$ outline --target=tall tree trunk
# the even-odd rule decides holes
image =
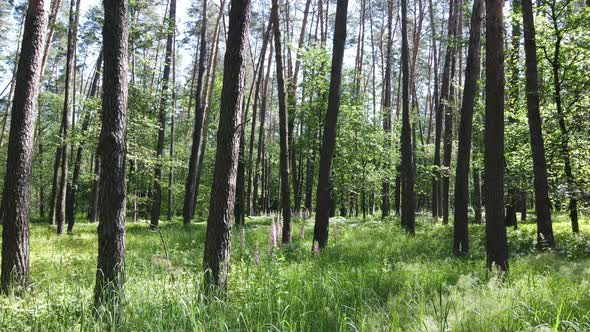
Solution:
[[[68,227],[68,233],[72,233],[75,221],[76,203],[77,197],[78,183],[81,167],[81,162],[85,140],[83,140],[79,145],[77,150],[72,179],[67,192],[66,211],[66,219]],[[96,97],[100,75],[103,57],[103,52],[101,48],[97,62],[93,80],[89,94],[90,97]],[[88,130],[92,116],[91,112],[87,110],[82,125],[81,132],[84,133]]]
[[[224,63],[224,72],[219,124],[217,135],[217,145],[214,172],[214,179],[212,187],[209,214],[207,225],[203,267],[205,275],[204,284],[206,288],[216,286],[224,292],[227,288],[227,281],[229,272],[231,237],[232,230],[239,142],[241,114],[241,102],[243,94],[243,82],[245,55],[250,12],[250,0],[231,0],[231,9],[229,15],[229,29],[227,39],[227,46]]]
[[[486,80],[485,145],[484,160],[485,168],[486,228],[487,266],[490,270],[494,266],[503,271],[508,271],[508,259],[507,238],[504,220],[504,173],[505,169],[504,150],[504,94],[505,76],[504,67],[503,0],[486,0]]]
[[[214,31],[213,43],[213,51],[211,54],[209,61],[209,65],[207,69],[206,82],[209,81],[208,88],[205,89],[202,98],[205,103],[204,108],[204,117],[202,137],[198,162],[197,169],[194,200],[193,206],[196,206],[197,198],[198,198],[201,181],[200,181],[203,169],[204,162],[206,154],[206,150],[208,138],[208,131],[210,119],[210,110],[214,95],[216,75],[217,71],[216,72],[218,58],[220,25],[221,18],[224,17],[225,4],[225,0],[222,0],[220,4],[220,10],[217,19]]]
[[[482,218],[482,193],[480,173],[479,169],[477,167],[473,167],[473,184],[474,188],[473,195],[473,202],[475,218],[475,224],[481,224]]]
[[[283,222],[282,243],[289,243],[291,240],[291,227],[290,223],[291,211],[291,194],[289,174],[289,149],[288,116],[286,106],[286,95],[283,68],[283,64],[281,40],[281,32],[279,20],[279,9],[278,0],[272,0],[272,14],[275,50],[275,57],[277,77],[277,82],[279,106],[279,131],[280,153],[280,167],[281,189],[281,205]]]
[[[436,99],[435,130],[435,140],[434,173],[432,192],[433,216],[437,218],[443,215],[442,203],[441,160],[440,150],[442,138],[443,124],[443,116],[446,105],[449,103],[449,97],[451,69],[452,46],[451,42],[454,32],[454,8],[455,0],[450,0],[448,26],[448,43],[444,61],[442,83],[440,94],[440,98]]]
[[[265,172],[264,159],[264,135],[267,106],[268,86],[271,79],[270,74],[271,70],[273,49],[272,38],[273,38],[271,33],[269,37],[270,49],[269,56],[261,101],[260,126],[258,135],[257,158],[256,158],[253,188],[253,208],[255,216],[264,210],[264,193],[264,174],[260,174]],[[262,177],[261,184],[262,193],[260,203],[258,200],[258,194],[259,178]]]
[[[29,233],[31,172],[35,125],[35,117],[39,92],[43,52],[45,41],[49,8],[49,0],[29,0],[26,16],[21,50],[16,77],[14,97],[12,105],[10,132],[9,137],[3,203],[2,259],[1,266],[0,287],[3,292],[7,293],[11,287],[27,288],[29,280]]]
[[[407,17],[407,0],[401,0],[402,34],[402,52],[401,56],[402,72],[402,120],[401,143],[401,157],[402,191],[401,195],[402,217],[401,224],[409,234],[415,234],[415,194],[414,190],[415,180],[415,165],[413,161],[412,148],[412,136],[411,138],[412,127],[410,118],[409,91],[409,55]]]
[[[126,172],[127,110],[128,88],[127,84],[128,70],[128,0],[103,0],[105,14],[103,30],[104,60],[102,110],[102,125],[98,147],[101,163],[98,238],[98,258],[95,291],[95,304],[100,305],[115,302],[122,294],[124,283],[126,200]]]
[[[575,179],[572,172],[571,159],[569,144],[569,135],[566,123],[562,101],[561,91],[562,89],[562,81],[560,73],[561,67],[560,59],[561,55],[561,42],[563,37],[563,33],[559,26],[558,17],[560,14],[556,12],[555,0],[550,7],[553,29],[556,39],[554,43],[554,50],[553,59],[549,59],[552,69],[554,90],[554,94],[553,98],[555,103],[561,136],[560,145],[561,143],[561,151],[564,162],[564,171],[566,176],[567,188],[567,195],[570,200],[568,208],[570,213],[572,232],[577,233],[579,232],[577,204],[577,199],[575,195]]]
[[[258,115],[258,108],[260,96],[260,88],[264,79],[264,67],[266,56],[266,50],[268,45],[272,24],[272,20],[270,20],[267,29],[263,38],[263,42],[260,53],[260,58],[258,66],[258,78],[255,77],[256,83],[254,94],[254,98],[252,119],[249,143],[248,162],[247,188],[246,199],[246,213],[251,214],[252,203],[251,198],[253,174],[252,176],[253,164],[253,154],[255,137],[256,133],[255,129],[256,119]],[[269,61],[272,61],[271,57],[269,55]],[[255,200],[253,204],[256,204]]]
[[[388,8],[387,21],[387,32],[386,53],[383,94],[383,128],[385,135],[385,151],[389,151],[391,132],[391,120],[392,116],[391,103],[391,73],[392,53],[393,5],[393,0],[388,0],[387,3]],[[390,213],[390,180],[387,174],[387,172],[390,166],[387,155],[383,166],[386,172],[386,177],[383,182],[382,187],[382,195],[381,206],[382,218],[388,217]]]
[[[326,247],[328,241],[331,191],[330,184],[333,158],[336,146],[336,133],[341,90],[341,78],[345,44],[346,40],[348,0],[338,0],[337,3],[333,43],[333,50],[330,85],[327,110],[323,133],[319,167],[314,234],[314,244],[316,240],[320,249]]]
[[[42,79],[45,72],[46,66],[48,60],[52,42],[53,42],[53,37],[54,35],[59,12],[61,8],[62,0],[56,0],[52,2],[51,11],[49,15],[49,20],[46,30],[48,27],[47,37],[43,46],[44,48],[42,63],[41,70],[41,77]]]
[[[201,93],[203,85],[203,77],[205,70],[205,59],[207,56],[207,45],[206,41],[207,25],[207,0],[202,0],[202,18],[200,36],[200,44],[197,81],[197,85],[195,93],[195,102],[196,106],[195,115],[195,122],[193,130],[191,153],[189,161],[189,166],[188,173],[185,185],[185,192],[183,208],[183,223],[188,224],[194,216],[195,211],[195,197],[197,177],[197,165],[199,153],[199,149],[204,116],[204,106],[201,97]]]
[[[471,155],[471,148],[473,117],[475,105],[475,99],[478,94],[478,82],[480,75],[481,30],[482,20],[482,16],[484,7],[483,0],[474,0],[471,18],[471,22],[469,44],[466,67],[466,72],[461,113],[459,132],[459,136],[455,182],[454,221],[454,243],[453,250],[455,255],[466,255],[469,251],[468,221],[469,181],[469,171]]]
[[[552,226],[547,169],[540,111],[540,107],[538,81],[538,64],[537,59],[533,8],[531,0],[522,0],[523,27],[525,43],[526,83],[527,112],[530,134],[531,146],[533,161],[534,182],[535,188],[535,206],[537,230],[537,245],[540,249],[545,246],[552,247],[555,245]],[[526,196],[523,194],[522,202],[526,214]]]
[[[73,106],[70,99],[70,91],[75,84],[74,80],[75,62],[75,52],[77,41],[77,29],[78,15],[80,0],[71,0],[70,6],[67,51],[64,97],[64,103],[62,115],[61,152],[61,167],[59,185],[57,196],[56,210],[57,222],[57,233],[62,235],[66,217],[66,204],[68,180],[68,149],[67,144],[69,125],[68,115],[70,110]]]
[[[445,169],[445,173],[441,176],[442,188],[442,208],[443,224],[448,224],[449,218],[449,200],[450,178],[451,161],[452,157],[454,116],[455,108],[455,90],[454,79],[456,68],[456,62],[457,55],[456,44],[458,13],[458,0],[453,0],[452,9],[452,23],[451,32],[448,37],[448,51],[450,54],[450,70],[448,90],[445,101],[440,101],[444,111],[443,147],[443,165]]]
[[[169,0],[170,9],[169,12],[167,38],[165,54],[165,62],[163,71],[161,95],[159,113],[159,126],[156,151],[156,157],[157,161],[155,166],[152,196],[152,205],[150,223],[152,229],[158,228],[161,211],[162,183],[162,165],[165,141],[165,130],[167,115],[167,110],[169,106],[169,85],[172,62],[176,22],[176,0]],[[171,102],[174,104],[174,100]]]
[[[100,180],[99,182],[100,174],[100,170],[101,168],[100,157],[97,151],[94,158],[94,174],[93,185],[91,207],[89,216],[89,220],[92,224],[97,221],[99,204],[100,190]]]
[[[173,163],[175,154],[175,130],[176,108],[176,102],[177,98],[176,91],[176,37],[174,37],[173,42],[172,67],[172,110],[170,114],[170,134],[169,157],[171,162],[169,166],[168,181],[168,194],[167,201],[168,205],[167,216],[167,220],[171,222],[174,212],[173,199],[174,171],[174,167]]]

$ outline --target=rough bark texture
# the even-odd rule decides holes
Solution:
[[[229,268],[232,230],[239,143],[241,114],[241,102],[243,94],[243,81],[246,43],[250,12],[250,0],[232,0],[229,16],[229,29],[227,37],[227,46],[224,62],[224,72],[219,124],[217,135],[217,145],[213,180],[206,236],[203,266],[205,275],[204,284],[206,288],[215,286],[223,291],[227,289],[227,283]]]
[[[35,124],[35,116],[39,91],[43,52],[45,41],[49,8],[49,0],[30,0],[26,15],[21,51],[16,78],[16,82],[11,114],[11,121],[8,148],[3,204],[2,256],[0,283],[1,290],[6,293],[12,287],[27,288],[29,279],[29,233],[31,172]]]
[[[201,132],[203,127],[204,111],[204,104],[201,98],[201,92],[203,85],[203,78],[205,70],[205,59],[207,55],[207,45],[206,41],[207,25],[207,0],[202,0],[202,18],[200,36],[201,41],[200,45],[198,66],[197,85],[195,93],[195,103],[196,107],[195,114],[195,121],[192,138],[191,157],[190,155],[188,173],[185,185],[185,190],[183,210],[183,220],[184,224],[188,224],[194,216],[195,211],[195,197],[197,177],[197,166],[201,136]]]
[[[485,130],[485,149],[484,158],[485,170],[486,226],[487,267],[491,270],[493,266],[504,271],[508,271],[508,258],[507,239],[504,218],[504,174],[505,170],[504,149],[504,90],[505,82],[504,61],[503,14],[502,10],[503,0],[486,0],[486,95]]]
[[[457,157],[455,184],[454,219],[454,246],[453,248],[455,255],[466,255],[469,251],[468,225],[469,179],[469,173],[471,150],[471,143],[473,116],[475,105],[475,99],[478,93],[478,88],[477,84],[480,76],[481,29],[483,8],[484,8],[483,0],[474,0],[471,18],[471,24],[468,54],[466,64],[466,70],[463,97],[459,130],[459,139]]]
[[[401,0],[402,34],[402,49],[401,53],[402,75],[402,120],[401,143],[401,166],[402,182],[401,205],[402,210],[401,223],[407,232],[411,234],[415,234],[415,194],[414,190],[415,180],[415,165],[413,161],[412,146],[412,127],[410,117],[409,84],[409,53],[408,38],[407,15],[407,0]]]
[[[320,248],[324,248],[327,244],[328,240],[330,211],[331,207],[330,191],[330,181],[332,170],[332,165],[336,142],[336,133],[341,90],[341,78],[345,44],[346,40],[347,20],[348,0],[338,0],[336,12],[331,73],[327,112],[324,127],[320,157],[317,192],[315,223],[314,228],[314,244],[316,240]]]
[[[538,84],[538,66],[536,50],[534,19],[533,9],[531,0],[522,0],[523,27],[525,43],[526,83],[527,112],[530,134],[533,163],[534,180],[535,190],[535,206],[537,230],[537,246],[540,248],[544,246],[553,247],[555,244],[553,234],[548,187],[547,165],[542,130]],[[524,207],[524,212],[526,215],[526,195],[523,193],[521,202]]]
[[[281,201],[282,216],[283,220],[282,243],[289,243],[291,240],[291,226],[290,222],[291,212],[291,194],[289,172],[289,149],[288,116],[286,106],[286,95],[283,68],[282,46],[281,45],[282,40],[279,19],[279,9],[278,0],[272,0],[272,14],[275,50],[275,58],[277,77],[278,96],[279,106],[279,132],[280,154]]]
[[[391,78],[392,46],[393,4],[391,0],[387,2],[388,9],[387,22],[387,42],[385,70],[384,77],[383,100],[383,129],[385,133],[385,150],[388,151],[390,146],[391,124],[392,111],[391,108]],[[381,206],[382,218],[388,217],[390,213],[390,180],[386,177],[382,185],[382,193]],[[384,168],[387,170],[390,166],[387,160],[384,164]]]
[[[128,64],[128,0],[103,0],[105,13],[103,33],[104,57],[102,123],[98,150],[101,162],[99,219],[98,234],[98,259],[95,292],[95,304],[100,305],[117,298],[122,293],[124,281],[125,243],[126,200],[126,171],[127,107],[128,91],[127,86]]]
[[[163,71],[161,96],[158,120],[159,124],[156,152],[157,161],[155,166],[152,196],[152,203],[150,228],[158,228],[161,211],[162,193],[162,159],[164,151],[165,139],[165,130],[167,115],[167,110],[169,103],[169,88],[170,76],[172,64],[173,48],[175,32],[176,12],[176,0],[169,0],[170,7],[168,21],[168,26],[166,47],[165,54],[165,62]]]

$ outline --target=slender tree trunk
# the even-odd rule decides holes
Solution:
[[[267,29],[263,38],[263,42],[260,53],[260,58],[258,66],[258,74],[256,80],[253,108],[252,119],[249,143],[248,164],[247,188],[246,199],[246,212],[249,216],[251,212],[252,206],[251,196],[252,192],[252,182],[253,178],[252,171],[254,169],[253,164],[253,155],[255,136],[256,132],[255,129],[256,119],[258,115],[258,108],[260,96],[260,88],[264,79],[264,67],[266,56],[266,51],[269,41],[272,24],[272,20],[270,20]],[[269,55],[269,62],[273,61],[272,60]],[[256,204],[255,200],[253,204]]]
[[[401,143],[401,157],[402,191],[401,195],[402,215],[401,224],[409,234],[415,234],[415,194],[414,190],[415,180],[415,166],[413,161],[412,146],[410,111],[409,98],[409,55],[407,19],[407,0],[401,0],[402,34],[402,55],[401,59],[402,67],[402,120]]]
[[[387,17],[387,26],[386,57],[384,78],[383,99],[383,128],[385,135],[385,151],[389,151],[391,132],[391,120],[392,116],[391,103],[391,72],[392,54],[393,4],[393,0],[388,0],[387,3],[388,12]],[[382,185],[382,195],[381,206],[382,218],[388,217],[390,213],[390,180],[387,174]],[[389,169],[390,164],[387,159],[387,155],[383,166],[386,171]]]
[[[575,196],[575,179],[572,172],[571,159],[569,144],[569,135],[566,123],[562,101],[561,91],[562,89],[562,79],[560,74],[561,66],[560,60],[561,54],[561,42],[563,37],[563,33],[560,29],[558,21],[559,13],[556,13],[555,2],[550,6],[553,29],[556,39],[554,43],[554,50],[553,59],[549,59],[552,69],[554,93],[553,97],[556,108],[561,136],[560,145],[564,163],[564,168],[568,190],[567,195],[570,201],[568,207],[570,214],[571,225],[573,233],[579,233],[578,213],[577,204],[577,199]]]
[[[76,154],[72,179],[68,191],[66,206],[66,219],[68,226],[68,233],[72,233],[75,221],[76,203],[77,199],[78,183],[81,167],[81,162],[85,140],[79,144]],[[101,49],[97,62],[93,80],[89,94],[90,97],[96,97],[97,93],[103,57],[103,52]],[[82,124],[81,132],[84,133],[88,130],[92,115],[90,111],[87,111]]]
[[[494,266],[503,271],[508,271],[508,259],[507,238],[504,220],[504,174],[505,170],[504,149],[504,90],[505,78],[504,67],[503,0],[486,0],[486,80],[485,145],[484,160],[485,168],[486,232],[487,266],[490,271]]]
[[[174,37],[173,42],[172,67],[172,110],[170,114],[170,134],[169,157],[171,162],[169,166],[168,181],[168,194],[167,201],[168,205],[167,216],[167,220],[171,221],[174,213],[173,200],[174,171],[174,167],[173,163],[175,154],[175,129],[176,107],[176,97],[177,99],[176,90],[176,37]]]
[[[479,169],[473,166],[473,186],[474,184],[473,199],[474,203],[473,204],[474,208],[475,220],[474,222],[477,224],[481,224],[482,218],[482,193],[480,173]]]
[[[68,180],[68,148],[67,144],[69,125],[68,115],[70,108],[72,108],[70,97],[70,91],[75,84],[73,77],[75,69],[75,52],[77,41],[77,22],[80,0],[71,0],[70,7],[70,12],[68,34],[68,38],[65,81],[64,96],[64,103],[62,115],[61,150],[61,159],[60,157],[61,167],[59,185],[57,193],[56,214],[57,218],[57,233],[62,235],[66,217],[66,204]]]
[[[98,153],[95,153],[94,162],[94,173],[92,197],[90,214],[89,216],[89,220],[92,224],[97,221],[98,211],[99,206],[100,188],[100,170],[101,168],[100,157]]]
[[[471,155],[471,149],[473,118],[476,97],[478,94],[478,82],[480,75],[481,30],[482,20],[482,16],[484,7],[483,0],[474,0],[471,18],[471,23],[468,53],[466,67],[466,72],[459,130],[459,137],[456,168],[455,185],[454,218],[454,243],[453,250],[455,255],[466,255],[469,251],[468,219],[469,183],[469,171]]]
[[[232,230],[239,142],[241,114],[241,102],[243,94],[243,82],[245,55],[250,9],[250,0],[231,0],[231,9],[229,15],[229,28],[224,65],[224,72],[219,124],[217,136],[217,147],[215,161],[214,174],[206,236],[203,266],[205,273],[204,284],[206,288],[215,286],[224,292],[227,288],[227,281],[229,272],[231,237]]]
[[[152,203],[150,227],[153,229],[158,228],[161,211],[162,193],[162,165],[165,141],[165,130],[167,115],[167,110],[169,106],[169,85],[172,62],[176,22],[176,0],[169,0],[170,9],[169,10],[167,38],[165,54],[165,62],[163,71],[161,95],[159,113],[159,126],[156,151],[156,157],[157,161],[155,166],[153,186],[152,197]],[[173,99],[172,104],[175,104]]]
[[[273,49],[272,38],[272,34],[270,34],[269,39],[270,47],[269,56],[261,101],[260,124],[258,138],[257,157],[255,167],[253,190],[253,210],[255,215],[259,214],[264,208],[264,186],[264,174],[262,174],[261,186],[262,192],[260,203],[258,200],[258,194],[259,178],[265,169],[264,164],[264,135],[267,106],[268,86],[271,79],[270,74],[271,70]],[[262,163],[262,169],[260,168]]]
[[[183,223],[188,224],[194,216],[195,211],[195,197],[197,177],[197,165],[199,153],[199,149],[201,138],[201,132],[203,127],[204,109],[203,101],[201,99],[201,93],[203,85],[203,77],[205,70],[205,59],[207,55],[207,45],[206,41],[207,25],[207,0],[202,0],[202,19],[200,37],[199,63],[198,67],[197,86],[195,93],[195,102],[196,106],[195,115],[195,122],[193,130],[191,154],[189,161],[189,167],[185,187],[185,192],[183,210]]]
[[[326,247],[328,241],[330,206],[330,196],[331,192],[330,183],[333,158],[336,146],[336,133],[341,90],[341,78],[345,44],[346,40],[347,20],[348,0],[338,0],[337,3],[333,44],[333,50],[330,85],[328,101],[328,105],[322,140],[322,145],[320,155],[320,165],[318,179],[315,222],[314,229],[314,244],[316,240],[320,249]]]
[[[281,40],[281,33],[279,19],[279,9],[278,0],[272,0],[272,14],[275,49],[275,58],[277,77],[277,81],[279,105],[279,130],[280,152],[280,167],[281,189],[281,205],[283,222],[282,243],[289,243],[291,240],[291,226],[290,222],[291,212],[291,194],[289,174],[289,149],[288,116],[286,106],[286,95],[283,71],[283,64]]]
[[[220,24],[221,18],[224,17],[225,0],[222,0],[220,4],[220,8],[215,27],[215,31],[213,41],[213,51],[210,58],[209,65],[207,70],[206,81],[210,81],[207,89],[206,87],[202,100],[206,102],[204,106],[205,119],[203,124],[201,145],[197,168],[195,191],[193,206],[196,206],[197,199],[199,194],[199,190],[201,182],[201,177],[206,154],[206,150],[208,139],[208,133],[210,118],[210,109],[214,95],[217,63],[218,57]]]
[[[98,259],[95,292],[95,305],[115,303],[122,294],[124,283],[126,200],[126,176],[127,106],[128,90],[127,86],[128,66],[128,0],[103,0],[105,14],[103,32],[104,58],[102,117],[102,126],[98,147],[101,163],[98,238]]]
[[[29,282],[29,233],[31,172],[34,143],[35,116],[39,92],[43,52],[47,26],[47,17],[49,10],[49,0],[29,0],[26,16],[21,50],[16,77],[14,97],[12,105],[11,120],[4,187],[3,208],[2,255],[0,285],[2,292],[7,293],[11,287],[26,288]]]
[[[440,98],[436,100],[435,131],[435,141],[434,172],[432,201],[433,207],[433,216],[437,218],[443,215],[442,203],[442,185],[441,160],[440,149],[442,140],[443,122],[443,116],[446,106],[449,102],[450,79],[451,73],[451,65],[452,49],[451,40],[454,34],[454,10],[455,0],[450,0],[448,27],[448,43],[444,62],[442,84],[440,94]]]
[[[45,72],[46,66],[49,56],[51,45],[52,44],[59,12],[61,8],[62,0],[56,0],[52,2],[51,11],[49,15],[49,21],[46,29],[49,28],[47,32],[47,37],[45,40],[43,56],[41,70],[41,77],[42,79]]]
[[[441,102],[443,107],[444,113],[443,146],[443,165],[446,171],[442,177],[442,202],[443,224],[448,224],[449,218],[449,199],[451,159],[452,159],[453,135],[455,104],[455,90],[454,79],[456,68],[457,49],[455,45],[456,41],[458,21],[458,0],[453,0],[452,9],[452,32],[449,34],[448,45],[451,60],[450,65],[450,72],[447,98]]]

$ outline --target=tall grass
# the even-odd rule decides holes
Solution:
[[[535,229],[534,224],[522,224],[517,231],[509,230],[509,242],[511,251],[510,274],[502,277],[485,271],[484,226],[470,226],[472,246],[471,255],[464,258],[452,258],[452,226],[432,225],[429,219],[420,219],[416,236],[408,237],[401,231],[397,219],[386,222],[336,219],[336,238],[332,226],[329,247],[318,256],[312,252],[312,220],[297,220],[293,230],[305,226],[305,241],[294,231],[294,244],[277,248],[269,247],[270,217],[246,219],[247,227],[234,232],[229,290],[226,299],[205,298],[200,289],[205,224],[199,223],[184,227],[180,221],[163,224],[161,231],[166,247],[157,232],[150,231],[145,223],[128,223],[125,299],[121,312],[95,310],[92,305],[97,249],[95,224],[78,223],[75,235],[56,236],[53,228],[39,221],[31,226],[32,288],[24,297],[0,296],[0,331],[212,331],[240,330],[249,331],[452,331],[590,330],[590,228],[583,222],[582,235],[572,235],[567,220],[558,217],[555,225],[557,248],[552,251],[540,253],[534,249]]]

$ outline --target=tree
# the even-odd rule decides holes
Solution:
[[[223,291],[227,289],[227,281],[229,270],[231,242],[231,236],[235,198],[235,193],[241,120],[242,116],[241,101],[243,97],[243,81],[246,43],[250,12],[250,0],[231,0],[231,7],[229,15],[229,29],[227,37],[227,47],[224,62],[224,72],[223,83],[214,171],[214,179],[212,187],[209,214],[208,218],[203,263],[205,288],[216,287]]]
[[[64,102],[61,123],[61,144],[59,148],[60,159],[60,173],[55,210],[57,222],[57,234],[62,234],[65,222],[67,190],[68,180],[68,155],[67,142],[69,126],[69,111],[71,107],[71,98],[70,93],[75,83],[73,81],[75,57],[75,52],[77,37],[77,21],[79,2],[72,0],[70,4],[70,8],[66,62],[64,96]]]
[[[2,261],[0,275],[0,287],[3,292],[8,292],[11,287],[27,288],[29,280],[29,235],[31,171],[32,166],[33,140],[35,125],[35,116],[39,91],[43,52],[45,41],[50,0],[29,0],[17,73],[11,113],[11,122],[8,147],[3,203]]]
[[[327,245],[329,229],[330,203],[330,181],[332,174],[332,166],[336,143],[336,131],[340,104],[341,84],[342,66],[346,39],[347,21],[348,0],[338,0],[336,12],[333,45],[333,51],[329,93],[328,100],[328,106],[324,125],[320,157],[316,204],[316,212],[314,230],[314,243],[317,241],[319,248],[323,248]]]
[[[103,0],[105,14],[103,30],[104,62],[102,106],[102,124],[98,150],[101,162],[100,181],[100,192],[98,238],[98,259],[95,290],[95,305],[101,305],[116,300],[123,290],[124,282],[125,243],[126,199],[126,175],[127,105],[128,96],[127,81],[128,71],[128,0]]]
[[[165,57],[165,63],[163,71],[161,95],[158,120],[159,124],[156,152],[157,162],[155,167],[152,197],[152,203],[150,228],[158,228],[161,210],[162,187],[161,185],[162,177],[162,159],[164,151],[165,137],[165,129],[167,116],[167,110],[169,102],[169,85],[172,62],[175,32],[176,18],[176,0],[169,0],[170,7],[168,21],[168,26],[166,46]]]
[[[570,213],[571,226],[573,234],[579,232],[577,197],[575,193],[575,178],[572,170],[569,131],[566,125],[566,118],[564,110],[562,91],[563,87],[563,78],[560,72],[562,69],[561,56],[562,58],[562,41],[564,37],[564,32],[559,21],[561,15],[572,0],[564,1],[561,8],[558,8],[558,3],[555,0],[547,2],[549,9],[549,14],[555,39],[553,47],[554,51],[552,56],[548,56],[546,49],[545,55],[550,64],[553,78],[553,86],[554,92],[553,97],[557,113],[558,121],[560,132],[560,145],[566,179],[569,202],[568,208]]]
[[[442,174],[441,169],[441,161],[440,148],[442,140],[443,122],[443,115],[449,102],[451,67],[452,48],[451,41],[454,35],[454,8],[455,0],[450,0],[448,26],[448,41],[443,68],[442,82],[440,92],[440,98],[436,100],[435,129],[435,141],[434,164],[434,175],[432,189],[432,201],[433,217],[437,218],[443,215],[443,196],[441,178]]]
[[[503,24],[503,0],[486,0],[486,64],[485,139],[484,165],[485,169],[485,184],[484,188],[486,201],[485,205],[486,213],[486,236],[487,266],[490,270],[494,266],[503,271],[508,271],[508,259],[507,238],[504,219],[504,172],[505,168],[504,151],[504,85],[505,87]]]
[[[286,106],[286,96],[283,67],[283,59],[281,43],[282,42],[279,18],[279,9],[278,0],[272,0],[272,16],[275,47],[275,58],[277,77],[277,82],[279,106],[279,130],[280,152],[280,167],[281,189],[281,205],[283,222],[282,243],[289,243],[291,240],[291,227],[290,223],[291,211],[291,194],[289,172],[289,151],[288,116]]]
[[[66,206],[66,219],[68,227],[68,233],[72,233],[75,221],[76,204],[78,188],[79,177],[81,170],[82,157],[85,140],[83,140],[79,145],[77,150],[73,174],[70,186],[68,188]],[[103,53],[102,49],[100,50],[92,82],[89,93],[89,97],[96,97],[98,90],[98,83],[100,78],[101,66],[102,68]],[[91,111],[87,111],[83,120],[81,132],[84,133],[89,129],[91,119],[93,115]],[[95,219],[90,218],[92,222]]]
[[[522,0],[523,27],[525,42],[526,76],[526,83],[527,113],[530,132],[531,147],[533,160],[534,181],[535,191],[535,206],[537,230],[537,246],[540,248],[544,246],[553,247],[554,243],[549,196],[548,190],[547,167],[541,121],[538,82],[538,69],[536,48],[534,18],[533,9],[531,0]]]
[[[200,43],[198,67],[197,84],[195,95],[195,122],[193,130],[191,153],[189,161],[189,168],[185,186],[185,191],[183,209],[183,220],[184,224],[188,224],[194,215],[197,177],[197,165],[199,153],[199,149],[201,138],[201,132],[203,127],[204,113],[204,104],[201,98],[201,92],[203,89],[203,76],[205,72],[205,59],[207,56],[207,45],[206,41],[207,25],[207,0],[202,0],[202,16],[200,36]]]
[[[383,99],[383,129],[385,133],[385,144],[386,148],[390,145],[391,125],[392,112],[391,107],[391,73],[392,51],[393,38],[392,34],[393,16],[393,1],[389,0],[387,2],[388,9],[387,18],[387,27],[386,58],[384,78]],[[390,182],[387,177],[382,184],[382,197],[381,206],[382,218],[389,216],[390,204]],[[384,165],[385,169],[389,168],[389,163],[385,162]]]
[[[401,0],[402,32],[402,55],[401,59],[402,71],[402,120],[401,143],[401,172],[402,190],[401,195],[402,215],[401,224],[409,234],[415,234],[415,193],[414,191],[416,171],[412,151],[412,142],[409,97],[409,53],[408,38],[407,15],[407,0]]]
[[[469,177],[473,116],[475,105],[475,99],[478,93],[478,82],[480,74],[481,30],[483,7],[483,0],[474,0],[472,12],[468,54],[467,59],[463,98],[459,130],[459,139],[457,157],[455,184],[454,219],[454,243],[453,250],[456,255],[466,255],[469,251],[468,223]]]

